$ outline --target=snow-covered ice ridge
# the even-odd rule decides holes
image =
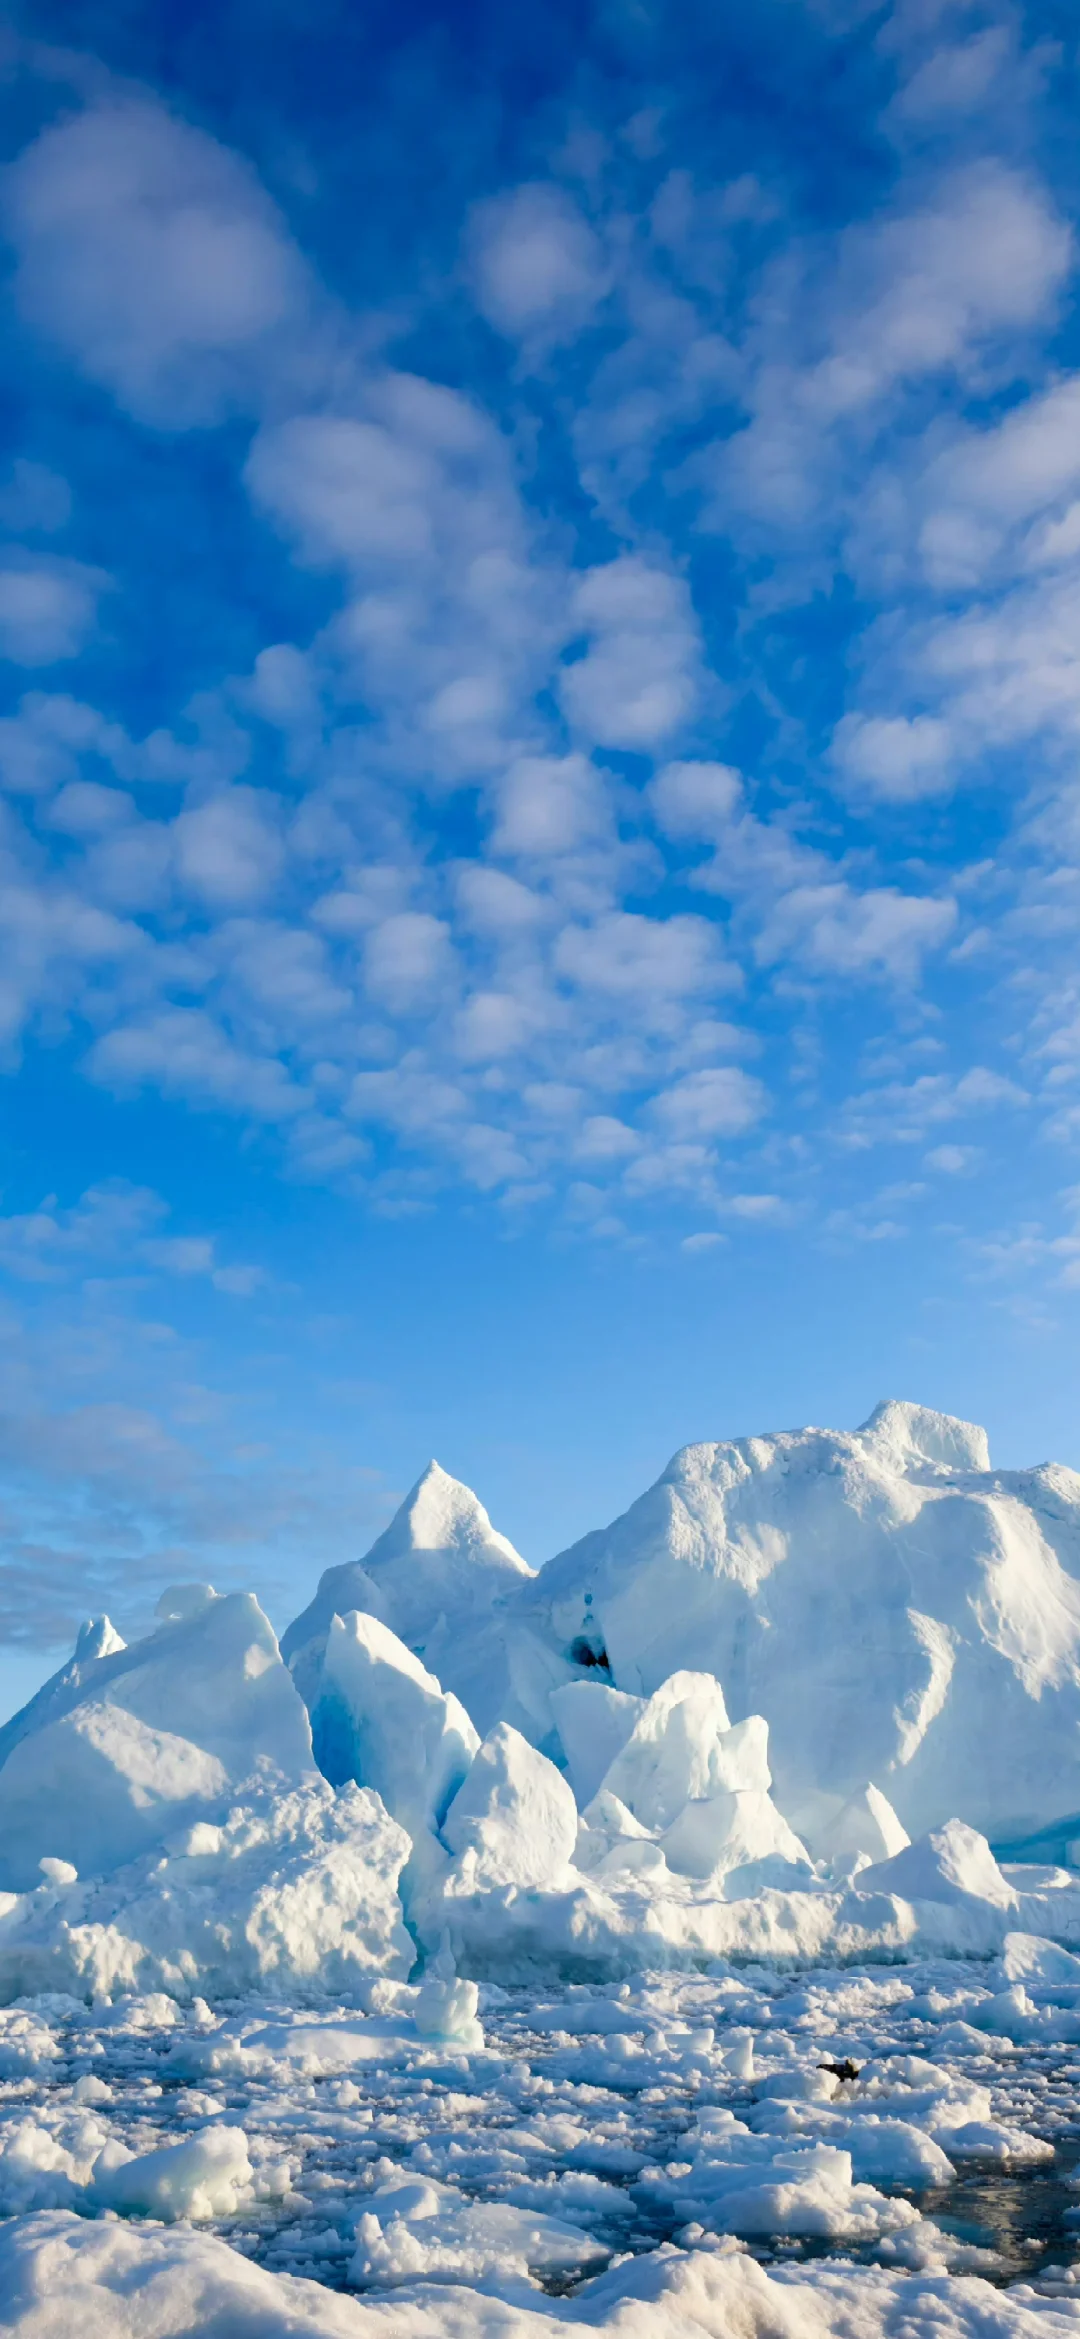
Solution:
[[[0,2218],[0,2318],[37,2339],[69,2325],[93,2334],[353,2332],[390,2311],[425,2331],[510,2310],[522,2322],[656,2320],[690,2331],[892,2328],[925,2296],[927,2317],[961,2325],[1080,2315],[1064,2275],[1018,2292],[966,2281],[1028,2269],[990,2234],[959,2239],[932,2214],[972,2165],[1036,2171],[1056,2153],[1051,2229],[1069,2239],[1063,2151],[1080,2034],[1080,1630],[1080,1477],[1059,1466],[995,1473],[979,1428],[894,1400],[854,1434],[814,1430],[685,1448],[631,1511],[533,1574],[469,1491],[432,1464],[364,1561],[330,1570],[280,1644],[254,1598],[185,1585],[164,1596],[154,1632],[127,1648],[105,1618],[84,1626],[71,1661],[0,1734]],[[1018,2120],[1001,2072],[1016,2055],[1053,2083],[1054,2117]],[[852,2251],[876,2265],[761,2269],[778,2248]]]

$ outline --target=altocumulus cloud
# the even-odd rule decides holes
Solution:
[[[6,801],[0,892],[8,937],[0,1012],[10,1062],[45,1029],[74,1034],[86,1076],[116,1094],[151,1092],[271,1130],[290,1174],[332,1180],[391,1208],[457,1183],[523,1208],[568,1194],[575,1226],[613,1230],[660,1205],[780,1223],[775,1181],[846,1127],[875,1128],[919,1078],[849,1079],[850,1043],[839,1048],[821,1124],[809,1127],[784,1052],[857,1008],[866,1041],[898,1012],[900,1057],[976,947],[1004,984],[1080,840],[1070,759],[1080,718],[1078,381],[1054,341],[1072,291],[1075,241],[1050,178],[1016,156],[1020,119],[1034,151],[1051,65],[1028,71],[1014,19],[1000,12],[967,43],[901,9],[875,49],[878,122],[890,170],[842,205],[800,219],[772,148],[725,174],[721,143],[685,156],[652,91],[620,119],[570,123],[493,183],[461,179],[454,217],[413,235],[392,300],[360,297],[279,171],[274,193],[234,143],[132,82],[57,108],[9,163],[3,197],[15,309],[30,345],[138,451],[184,468],[208,444],[273,590],[255,601],[250,655],[216,660],[210,584],[195,697],[123,691],[104,657],[140,590],[138,558],[99,567],[76,534],[81,490],[28,451],[0,501],[0,646],[14,681],[0,742]],[[1007,1041],[1029,1096],[1058,1089],[1077,1052],[1046,1008],[1059,976],[1051,947],[992,1034],[954,1022],[958,1060],[922,1117],[1014,1111],[1016,1082],[964,1092],[971,1065]],[[955,808],[972,787],[996,792],[1007,917],[987,912]],[[51,1275],[73,1234],[50,1213],[5,1241],[12,1270]],[[142,1229],[144,1266],[243,1278],[191,1239]],[[1011,74],[1010,138],[994,129]],[[809,611],[848,613],[819,638]],[[1002,753],[1024,745],[1023,786]]]

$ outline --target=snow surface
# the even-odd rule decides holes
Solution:
[[[876,2334],[939,2321],[973,2334],[1080,2316],[1070,2269],[1080,2217],[1080,1703],[1080,1479],[1058,1468],[995,1475],[979,1429],[893,1401],[853,1435],[815,1430],[685,1450],[629,1514],[532,1575],[471,1494],[433,1464],[365,1561],[330,1571],[281,1646],[253,1597],[172,1586],[150,1635],[126,1649],[106,1618],[85,1626],[71,1660],[0,1734],[0,2221],[0,2313],[17,2332],[160,2339],[169,2333],[370,2332],[389,2315],[449,2339],[484,2322],[670,2323],[673,2331]]]

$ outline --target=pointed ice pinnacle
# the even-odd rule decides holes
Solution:
[[[484,1655],[497,1610],[504,1599],[534,1574],[506,1537],[496,1530],[475,1494],[432,1461],[365,1558],[326,1570],[312,1601],[282,1636],[282,1652],[309,1707],[317,1697],[322,1658],[332,1617],[359,1610],[383,1621],[472,1712],[485,1710],[484,1686],[505,1668],[505,1653]]]

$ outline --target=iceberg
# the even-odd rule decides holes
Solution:
[[[1006,1936],[1080,1947],[1080,1883],[1069,1865],[1018,1862],[1000,1847],[1076,1832],[1080,1587],[1070,1571],[1080,1518],[1080,1480],[1061,1470],[994,1474],[980,1429],[912,1405],[887,1403],[853,1434],[812,1430],[685,1449],[630,1513],[532,1575],[469,1491],[432,1464],[366,1560],[328,1571],[282,1648],[254,1597],[179,1584],[163,1595],[155,1628],[128,1648],[104,1618],[83,1629],[72,1658],[0,1734],[0,1999],[58,1989],[81,2001],[122,1991],[314,2001],[412,1977],[424,1990],[411,2028],[456,2052],[480,2033],[476,1985],[542,1975],[608,1983],[643,1967],[1000,1956]],[[998,1991],[987,2019],[1033,2032],[1039,2010],[1018,1982]],[[830,2160],[813,2180],[836,2190],[839,2165]]]
[[[948,1903],[979,1901],[1004,1909],[1016,1908],[1018,1895],[1001,1870],[985,1838],[961,1820],[951,1819],[945,1826],[898,1850],[892,1857],[863,1870],[857,1879],[860,1891],[884,1890],[897,1893],[911,1901],[925,1900]]]

